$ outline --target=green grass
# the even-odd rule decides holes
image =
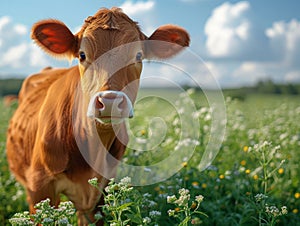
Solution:
[[[8,218],[12,217],[13,213],[17,211],[28,209],[25,199],[24,189],[22,188],[20,184],[15,181],[14,177],[10,174],[6,158],[5,148],[6,140],[6,133],[9,119],[13,112],[15,106],[9,107],[4,107],[2,100],[0,100],[0,201],[0,225],[8,225]]]
[[[247,226],[266,225],[275,225],[300,225],[300,172],[299,168],[300,130],[300,102],[298,96],[254,95],[247,95],[243,101],[226,99],[227,117],[226,134],[219,153],[209,168],[203,171],[199,170],[198,166],[210,136],[210,118],[211,114],[204,96],[199,93],[190,93],[190,96],[178,96],[176,91],[156,90],[142,90],[140,96],[145,98],[140,100],[135,107],[135,117],[129,121],[132,139],[123,161],[129,164],[150,166],[151,164],[158,163],[169,156],[178,153],[174,151],[178,145],[184,154],[178,156],[181,168],[176,174],[164,181],[151,185],[135,187],[135,191],[148,197],[148,205],[140,208],[140,215],[145,218],[153,209],[162,213],[155,221],[160,225],[177,225],[181,222],[179,218],[189,219],[186,225],[191,225],[192,220],[200,219],[203,225],[243,225]],[[10,174],[5,156],[5,137],[7,125],[13,109],[4,107],[0,101],[0,201],[0,225],[8,225],[8,220],[14,213],[26,210],[27,207],[23,190]],[[184,123],[192,127],[198,120],[200,124],[199,130],[200,136],[193,155],[189,160],[184,157],[185,149],[191,147],[182,145],[178,141],[191,135],[192,130],[187,132],[186,137],[179,132],[183,129],[178,111],[186,111],[184,101],[191,97],[196,108],[197,120],[187,120],[183,117]],[[179,206],[175,206],[167,202],[167,196],[177,195],[180,188],[187,188],[192,199],[199,195],[205,196],[198,210],[208,216],[194,214],[191,218],[184,218]],[[266,211],[265,202],[270,206],[282,207],[286,205],[288,213],[275,219]],[[254,197],[259,193],[269,197],[265,200],[260,202]],[[163,166],[163,172],[168,173],[173,164]],[[174,210],[177,219],[168,215],[168,210]],[[192,203],[188,203],[188,207],[192,208]]]

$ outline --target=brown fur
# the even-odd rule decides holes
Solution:
[[[102,65],[97,74],[89,74],[87,69],[91,63],[107,51],[126,43],[148,39],[140,30],[136,22],[134,22],[119,9],[112,9],[101,9],[93,16],[86,20],[80,32],[74,36],[62,22],[55,20],[44,20],[34,25],[32,31],[32,38],[39,46],[52,56],[69,58],[78,57],[80,51],[84,50],[88,58],[77,66],[66,69],[55,69],[49,68],[29,77],[24,81],[19,97],[19,106],[10,122],[7,137],[7,156],[11,170],[27,190],[27,199],[30,206],[30,211],[34,213],[34,204],[46,198],[51,198],[51,205],[58,205],[60,192],[67,195],[78,211],[79,225],[88,225],[87,217],[93,220],[92,212],[99,200],[99,191],[88,184],[88,179],[97,177],[101,183],[102,189],[108,181],[93,169],[106,167],[104,159],[108,152],[117,159],[121,159],[124,153],[128,139],[125,124],[121,123],[113,129],[112,125],[108,125],[92,122],[92,125],[96,125],[96,134],[102,142],[103,146],[95,147],[90,147],[88,131],[91,125],[86,116],[86,103],[93,93],[105,90],[126,91],[133,104],[138,90],[138,82],[142,67],[141,62],[131,64],[121,69],[112,76],[106,74],[110,67],[109,63]],[[153,40],[161,40],[178,44],[183,47],[189,44],[188,34],[181,28],[169,25],[157,30],[153,35]],[[167,53],[161,54],[153,43],[151,46],[140,46],[146,55],[162,58],[170,57],[183,48],[173,48]],[[90,159],[95,159],[93,168],[89,165],[81,154],[76,138],[90,149]],[[135,59],[136,50],[131,50],[126,57]],[[115,166],[106,170],[111,170],[111,176],[114,176]],[[138,81],[127,90],[126,86],[134,81]]]

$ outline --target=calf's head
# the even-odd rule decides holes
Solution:
[[[133,106],[139,86],[139,80],[142,69],[142,59],[156,58],[161,59],[168,58],[179,52],[184,47],[188,46],[190,41],[188,33],[182,28],[174,25],[165,25],[160,27],[149,37],[143,34],[136,22],[133,21],[117,7],[110,9],[101,9],[93,16],[88,17],[79,32],[74,35],[65,24],[57,20],[44,20],[35,24],[32,29],[32,39],[44,50],[51,55],[55,57],[72,59],[79,58],[79,68],[83,92],[89,96],[90,100],[88,108],[88,116],[93,117],[101,123],[121,122],[124,118],[133,116]]]

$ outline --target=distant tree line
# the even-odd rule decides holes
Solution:
[[[300,83],[298,84],[279,84],[275,83],[271,80],[264,80],[258,82],[253,86],[249,87],[245,87],[229,89],[224,89],[224,93],[236,98],[240,99],[244,99],[247,94],[255,93],[268,94],[276,94],[281,95],[279,94],[288,95],[300,95]],[[17,95],[18,94],[22,84],[23,80],[24,79],[0,79],[0,96],[3,96],[13,94]],[[189,86],[184,86],[185,89],[192,88]],[[194,87],[197,89],[201,90],[200,88]]]
[[[17,95],[18,94],[22,84],[23,80],[24,79],[2,79],[4,80],[0,80],[0,96],[3,96],[13,94]]]
[[[254,88],[255,88],[256,91],[260,93],[273,94],[283,94],[296,95],[300,94],[300,84],[277,84],[275,83],[271,80],[267,80],[263,81],[259,81]]]
[[[284,95],[300,95],[300,83],[298,84],[278,84],[269,79],[270,80],[265,80],[257,82],[254,86],[244,87],[232,89],[225,89],[223,90],[225,94],[226,95],[236,99],[242,100],[246,99],[247,95],[252,93],[259,94],[263,94]]]

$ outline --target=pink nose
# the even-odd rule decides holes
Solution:
[[[119,95],[115,93],[99,93],[99,95],[96,99],[95,106],[96,110],[97,110],[102,114],[100,115],[104,117],[107,116],[116,116],[114,117],[120,116],[120,117],[125,113],[127,109],[126,110],[127,105],[126,104],[126,100],[123,95]]]
[[[110,120],[111,119],[120,119],[129,118],[133,117],[133,109],[132,104],[129,98],[124,92],[116,91],[103,91],[94,95],[94,96],[91,100],[89,106],[88,115],[89,117],[93,117],[101,120],[106,119]]]

